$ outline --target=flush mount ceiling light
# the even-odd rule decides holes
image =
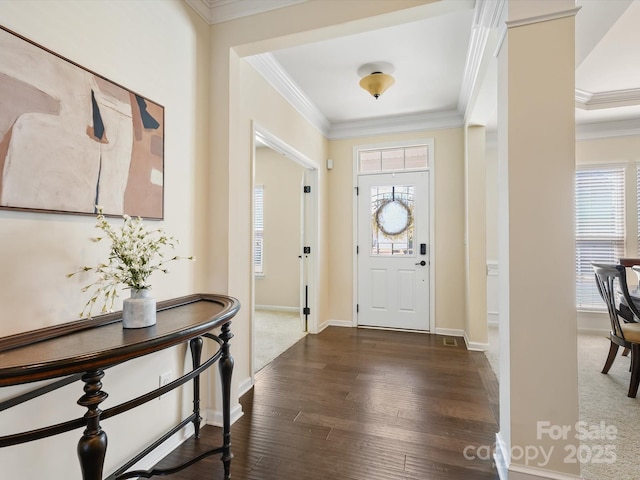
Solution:
[[[357,71],[358,77],[361,78],[359,85],[365,90],[370,93],[373,97],[377,99],[391,86],[395,83],[395,79],[390,75],[394,73],[395,68],[391,63],[384,61],[375,61],[360,66]]]
[[[390,75],[377,71],[376,71],[364,77],[360,80],[359,85],[377,99],[391,86],[395,83],[395,79]]]

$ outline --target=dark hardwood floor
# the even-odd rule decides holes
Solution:
[[[466,459],[464,453],[466,446],[493,446],[497,429],[498,392],[496,379],[483,353],[466,351],[462,338],[457,340],[457,346],[447,346],[453,339],[435,335],[377,330],[331,327],[317,335],[308,335],[257,374],[255,388],[240,399],[245,415],[232,426],[232,450],[231,475],[234,480],[386,480],[427,479],[494,480],[498,478],[491,459]],[[166,467],[197,451],[220,444],[220,429],[208,426],[203,428],[200,440],[190,439],[160,463],[158,467]],[[222,463],[217,454],[168,478],[175,480],[198,479],[218,480],[223,478]]]

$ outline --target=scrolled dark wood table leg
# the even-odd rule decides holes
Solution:
[[[200,377],[199,375],[193,378],[193,409],[194,417],[193,424],[194,426],[195,438],[200,438],[200,426],[202,419],[200,415]],[[197,337],[190,340],[189,344],[191,352],[193,370],[195,370],[201,365],[201,352],[202,354],[203,341],[202,337]]]
[[[81,438],[78,443],[77,450],[81,468],[83,480],[102,480],[103,468],[107,445],[107,434],[101,429],[100,422],[101,411],[98,405],[107,398],[108,394],[101,390],[102,386],[101,380],[104,376],[104,372],[100,370],[86,372],[81,378],[84,383],[84,390],[85,394],[76,402],[88,409],[84,416],[86,420],[86,428]]]
[[[224,465],[225,475],[225,480],[230,480],[231,476],[230,471],[230,464],[233,457],[231,450],[230,415],[230,406],[231,384],[232,375],[234,364],[233,358],[230,354],[230,346],[229,342],[233,335],[230,330],[231,321],[224,323],[219,337],[223,342],[221,347],[222,353],[220,359],[219,365],[222,387],[223,415],[223,451],[222,460]]]

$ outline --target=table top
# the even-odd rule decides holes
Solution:
[[[176,345],[207,332],[229,321],[239,311],[240,303],[235,298],[222,295],[206,294],[197,294],[158,303],[157,322],[154,326],[137,329],[122,329],[121,311],[52,328],[38,330],[0,339],[0,386],[14,385],[64,376],[104,368]]]

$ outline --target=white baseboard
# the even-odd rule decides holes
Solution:
[[[328,326],[347,327],[352,327],[354,326],[352,321],[350,320],[337,320],[333,319],[328,321]]]
[[[606,312],[598,312],[578,311],[577,316],[577,328],[579,332],[590,333],[602,333],[607,335],[610,329],[610,325],[608,315]]]
[[[238,396],[241,397],[250,390],[253,386],[253,382],[251,377],[248,377],[248,378],[241,382],[238,387]]]
[[[281,311],[295,312],[299,312],[300,311],[300,307],[294,306],[283,306],[263,305],[256,305],[255,308],[257,310]]]
[[[500,480],[580,480],[583,478],[579,475],[577,476],[554,471],[546,470],[519,465],[509,464],[510,458],[508,450],[501,437],[499,431],[496,435],[496,441],[494,453],[494,459],[496,467]]]
[[[350,320],[342,320],[330,319],[326,321],[319,325],[317,334],[321,332],[329,326],[346,327],[352,328],[354,326],[352,321]]]
[[[508,480],[581,480],[583,477],[579,475],[572,475],[554,471],[540,469],[512,464],[509,468]]]
[[[208,409],[206,411],[205,424],[214,426],[219,427],[223,427],[223,416],[221,411]],[[236,405],[231,408],[230,417],[230,423],[233,424],[240,418],[243,416],[243,412],[241,404],[237,403]]]
[[[502,439],[500,432],[496,433],[496,438],[494,454],[494,460],[497,472],[500,480],[508,480],[508,470],[510,458],[509,453],[503,440]]]
[[[471,342],[469,339],[466,332],[465,330],[464,335],[464,340],[468,351],[478,351],[483,352],[489,349],[489,343]]]
[[[184,427],[173,435],[142,459],[128,469],[129,471],[136,470],[149,470],[155,465],[177,448],[185,441],[194,435],[195,431],[193,423],[189,423]],[[204,417],[202,425],[212,425],[222,427],[222,414],[215,411],[206,409],[203,413]],[[237,404],[231,411],[231,424],[235,423],[243,414],[241,405]]]
[[[457,337],[464,337],[465,333],[463,329],[458,329],[436,328],[434,333],[438,335],[452,336]]]
[[[150,470],[155,465],[177,448],[185,441],[189,438],[194,435],[195,431],[193,424],[189,423],[184,427],[169,438],[146,456],[129,468],[128,471],[141,470]]]
[[[318,325],[318,328],[317,333],[321,333],[323,330],[330,326],[330,321],[326,321]]]

